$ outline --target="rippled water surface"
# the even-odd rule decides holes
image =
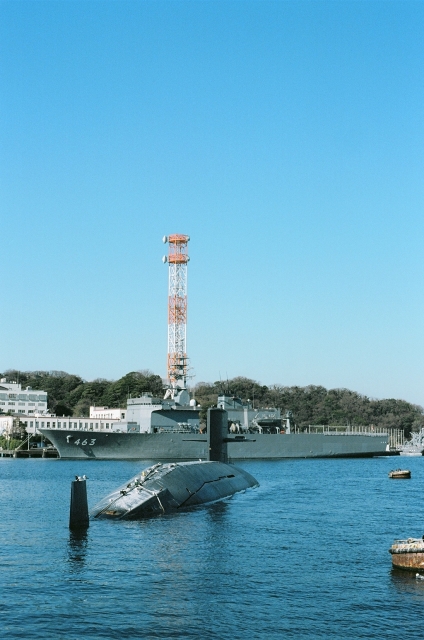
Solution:
[[[414,574],[392,571],[388,549],[395,538],[423,535],[424,458],[392,458],[329,460],[252,461],[240,464],[259,480],[261,486],[224,502],[187,512],[133,523],[93,521],[86,534],[75,536],[68,529],[70,483],[75,474],[87,474],[90,506],[148,464],[120,461],[0,460],[0,616],[2,637],[58,639],[103,638],[328,638],[338,639],[420,637],[424,605],[424,581],[417,581]],[[388,480],[387,472],[401,464],[412,470],[412,480]]]

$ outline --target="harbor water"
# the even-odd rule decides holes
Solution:
[[[393,571],[388,550],[395,538],[424,535],[423,501],[424,458],[322,459],[247,462],[239,465],[257,478],[261,486],[216,504],[189,511],[137,522],[92,521],[86,533],[74,534],[68,530],[70,484],[75,475],[86,474],[90,506],[149,464],[131,461],[73,461],[0,458],[0,551],[1,573],[0,604],[1,636],[7,638],[80,639],[115,638],[298,639],[339,639],[420,637],[424,604],[424,582],[409,573]],[[412,470],[411,480],[390,480],[387,473],[401,464]]]

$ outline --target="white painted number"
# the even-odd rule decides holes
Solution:
[[[72,444],[79,446],[78,445],[84,446],[88,445],[89,446],[94,446],[96,441],[96,438],[91,438],[88,443],[88,439],[84,439],[81,443],[81,441],[82,440],[78,439]],[[67,443],[69,444],[72,437],[73,436],[69,435],[67,437]]]

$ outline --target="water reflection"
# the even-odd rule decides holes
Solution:
[[[399,593],[420,596],[420,598],[424,597],[424,575],[414,571],[409,571],[395,568],[391,568],[391,575],[392,583]]]
[[[75,530],[69,532],[68,549],[68,560],[72,568],[76,570],[80,570],[84,567],[88,545],[88,530]]]
[[[210,504],[205,506],[206,512],[210,519],[214,524],[221,523],[224,517],[228,513],[229,504],[228,500],[224,500]]]

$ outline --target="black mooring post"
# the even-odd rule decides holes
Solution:
[[[217,408],[209,408],[207,414],[207,428],[208,450],[208,460],[228,463],[227,443],[228,433],[228,414],[225,410]]]
[[[86,479],[74,479],[71,484],[71,492],[70,509],[69,528],[71,529],[85,529],[89,527],[88,503],[87,498]]]

